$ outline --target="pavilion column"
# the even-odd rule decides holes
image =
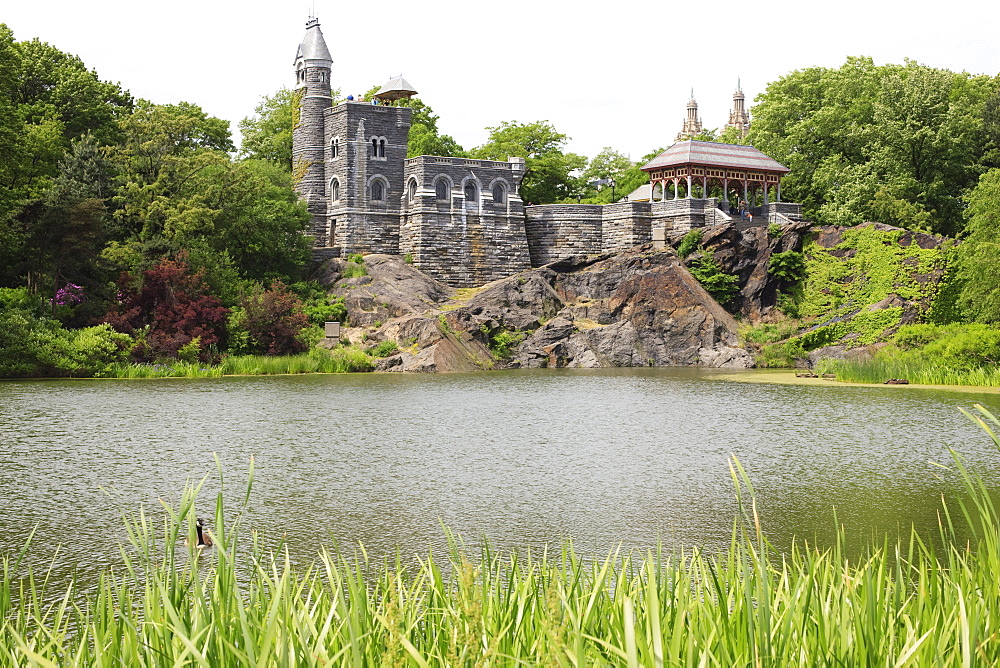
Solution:
[[[692,198],[692,175],[689,173],[687,176],[687,198],[690,199]]]
[[[748,183],[745,179],[743,182],[743,200],[747,203],[747,207],[749,204]]]
[[[728,178],[723,178],[723,206],[724,210],[728,212],[729,205],[728,192]]]
[[[673,199],[675,200],[679,199],[678,178],[672,179],[673,187]]]
[[[781,203],[781,199],[780,180],[779,180],[776,185],[776,202]]]
[[[703,176],[702,180],[703,182],[703,194],[702,198],[707,200],[708,196],[708,181],[707,177]]]
[[[769,196],[770,184],[765,182],[764,186],[763,199],[763,203],[765,206],[769,204]]]

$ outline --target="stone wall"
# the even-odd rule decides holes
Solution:
[[[537,267],[570,255],[590,255],[600,253],[602,248],[603,226],[603,205],[589,204],[556,204],[525,207],[525,229],[532,267]]]
[[[696,198],[686,199],[666,200],[652,203],[651,212],[653,220],[653,227],[662,228],[669,230],[689,230],[696,227],[711,226],[730,222],[730,216],[717,207],[724,206],[719,198],[700,199]]]
[[[332,246],[338,248],[342,256],[357,253],[400,253],[400,216],[404,194],[404,165],[407,148],[407,140],[412,110],[406,107],[386,107],[351,101],[342,103],[326,111],[324,144],[325,170],[330,200],[327,211]],[[383,155],[378,155],[372,144],[373,139],[378,143],[384,142]],[[376,182],[382,185],[382,199],[374,198]],[[333,147],[336,140],[337,149],[335,158]]]
[[[464,287],[479,285],[522,271],[530,267],[527,240],[524,227],[524,207],[519,195],[520,183],[524,173],[522,160],[507,162],[431,156],[421,156],[406,160],[404,213],[401,231],[400,252],[409,255],[420,269],[453,286]]]
[[[651,240],[651,207],[649,202],[622,202],[604,206],[602,212],[602,238],[601,251],[619,253],[640,244],[647,243]]]

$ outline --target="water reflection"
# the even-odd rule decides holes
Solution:
[[[211,517],[212,497],[220,488],[212,453],[217,453],[226,476],[221,485],[232,505],[240,499],[250,456],[258,469],[248,517],[268,546],[285,539],[295,559],[308,560],[322,544],[350,547],[360,541],[374,554],[421,554],[444,547],[442,523],[474,543],[483,536],[500,548],[553,546],[570,536],[583,554],[601,554],[618,545],[643,548],[661,539],[671,545],[726,546],[734,510],[726,457],[737,454],[757,485],[763,521],[773,539],[783,546],[794,536],[830,540],[835,526],[831,508],[855,539],[914,523],[933,528],[941,495],[955,484],[927,461],[948,462],[948,447],[958,448],[973,466],[1000,481],[999,455],[955,406],[978,402],[1000,409],[997,394],[976,395],[914,389],[750,384],[729,381],[706,369],[632,369],[590,371],[570,370],[434,376],[360,375],[141,381],[0,382],[0,551],[18,549],[26,531],[38,526],[37,561],[44,561],[62,544],[58,563],[72,569],[116,562],[121,509],[160,513],[159,499],[177,502],[184,484],[208,475],[200,513]]]

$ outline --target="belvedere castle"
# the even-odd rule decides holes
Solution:
[[[745,200],[756,224],[800,218],[800,205],[780,202],[780,178],[789,170],[752,147],[682,139],[642,168],[650,174],[650,182],[622,201],[609,205],[567,204],[525,206],[518,191],[527,165],[522,157],[501,161],[432,156],[406,157],[411,108],[385,104],[417,93],[401,76],[384,85],[373,101],[346,100],[334,106],[331,97],[332,58],[316,18],[309,20],[295,59],[297,109],[293,137],[293,169],[297,188],[312,215],[311,232],[318,258],[374,253],[408,255],[421,270],[449,285],[460,287],[480,285],[566,256],[621,251],[639,244],[662,241],[668,231],[743,220],[734,207]],[[749,121],[739,88],[729,120],[744,134]],[[693,93],[684,130],[701,131]]]

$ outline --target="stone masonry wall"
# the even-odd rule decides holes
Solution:
[[[459,287],[480,285],[530,268],[528,247],[524,229],[524,210],[518,191],[523,172],[519,163],[426,156],[406,160],[406,197],[399,251],[411,255],[416,266],[447,283]],[[504,189],[500,201],[494,201],[494,189],[498,184]],[[438,199],[438,182],[444,183],[446,198]],[[467,188],[471,188],[474,199],[467,201]]]
[[[306,78],[296,92],[299,100],[299,122],[293,131],[293,173],[298,178],[296,189],[306,202],[307,208],[312,216],[309,232],[314,238],[316,245],[325,246],[328,238],[326,212],[326,180],[324,172],[324,114],[331,104],[330,89],[330,68],[310,66],[306,68]]]
[[[400,253],[399,236],[401,208],[404,195],[404,165],[407,148],[407,138],[412,110],[406,107],[387,107],[355,102],[343,102],[325,113],[325,160],[328,192],[332,198],[334,189],[339,191],[339,199],[330,202],[328,209],[329,227],[332,231],[332,244],[344,256],[355,253],[383,253],[396,254]],[[371,140],[385,141],[384,157],[376,155]],[[376,181],[382,184],[382,200],[374,200],[372,186]],[[337,157],[333,156],[334,139],[337,145]]]
[[[604,206],[602,213],[602,252],[621,252],[640,244],[647,243],[651,240],[651,208],[649,202],[621,202]]]
[[[556,204],[525,207],[525,228],[532,267],[537,267],[569,255],[590,255],[600,253],[602,248],[603,206],[595,204]]]

